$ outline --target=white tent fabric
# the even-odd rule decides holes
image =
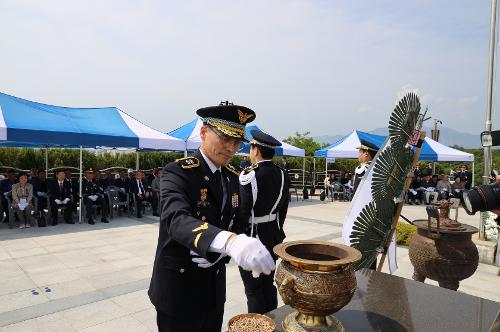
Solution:
[[[1,145],[24,146],[48,146],[93,148],[97,146],[123,147],[143,150],[165,150],[182,151],[186,148],[184,141],[154,130],[115,107],[97,108],[70,108],[39,103],[0,93],[0,141]]]
[[[314,155],[315,157],[332,158],[357,158],[358,154],[357,148],[360,146],[360,139],[362,139],[381,147],[387,136],[376,135],[359,131],[353,131],[335,143],[325,148],[315,151]],[[469,162],[474,162],[474,155],[455,149],[449,147],[426,137],[422,147],[419,160],[432,161],[443,161],[452,162],[456,161]]]

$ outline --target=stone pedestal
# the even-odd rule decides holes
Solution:
[[[479,240],[478,235],[479,234],[475,234],[471,237],[476,246],[478,250],[479,256],[479,262],[487,264],[494,265],[496,251],[497,249],[497,244],[493,242],[489,241],[487,241]]]

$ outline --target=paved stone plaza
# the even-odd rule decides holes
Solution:
[[[156,331],[155,311],[148,299],[147,294],[158,235],[158,218],[146,215],[144,219],[114,218],[109,225],[100,223],[93,226],[85,224],[69,225],[61,224],[55,227],[10,230],[3,224],[0,229],[0,332],[15,331],[86,331]],[[324,203],[314,199],[306,202],[292,202],[285,225],[287,240],[310,239],[334,241],[340,242],[343,218],[350,203],[338,202]],[[459,291],[465,293],[500,302],[500,277],[495,276],[498,268],[490,265],[481,264],[474,275],[461,283]],[[232,261],[227,270],[227,299],[224,325],[234,315],[246,312],[246,301],[237,267]],[[411,279],[412,271],[406,248],[398,248],[398,276]],[[410,219],[425,218],[425,209],[421,206],[405,206],[402,213]],[[479,216],[467,216],[463,210],[458,214],[461,221],[477,226]]]

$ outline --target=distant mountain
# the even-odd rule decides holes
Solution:
[[[450,146],[457,145],[466,148],[481,148],[479,133],[476,135],[468,133],[460,132],[456,130],[441,126],[437,128],[440,129],[439,142],[445,145]],[[325,135],[313,137],[318,142],[332,144],[336,142],[344,136],[348,134],[348,132],[339,135]],[[379,135],[388,135],[388,128],[377,128],[367,132]],[[428,137],[431,137],[431,129],[428,127],[424,127]]]

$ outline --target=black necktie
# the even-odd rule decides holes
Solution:
[[[223,193],[221,173],[220,170],[216,170],[213,175],[214,179],[215,186],[216,192],[216,196],[218,200],[221,204],[222,206],[223,198]]]
[[[60,188],[60,191],[62,194],[63,190],[63,184],[61,181],[59,184]]]

